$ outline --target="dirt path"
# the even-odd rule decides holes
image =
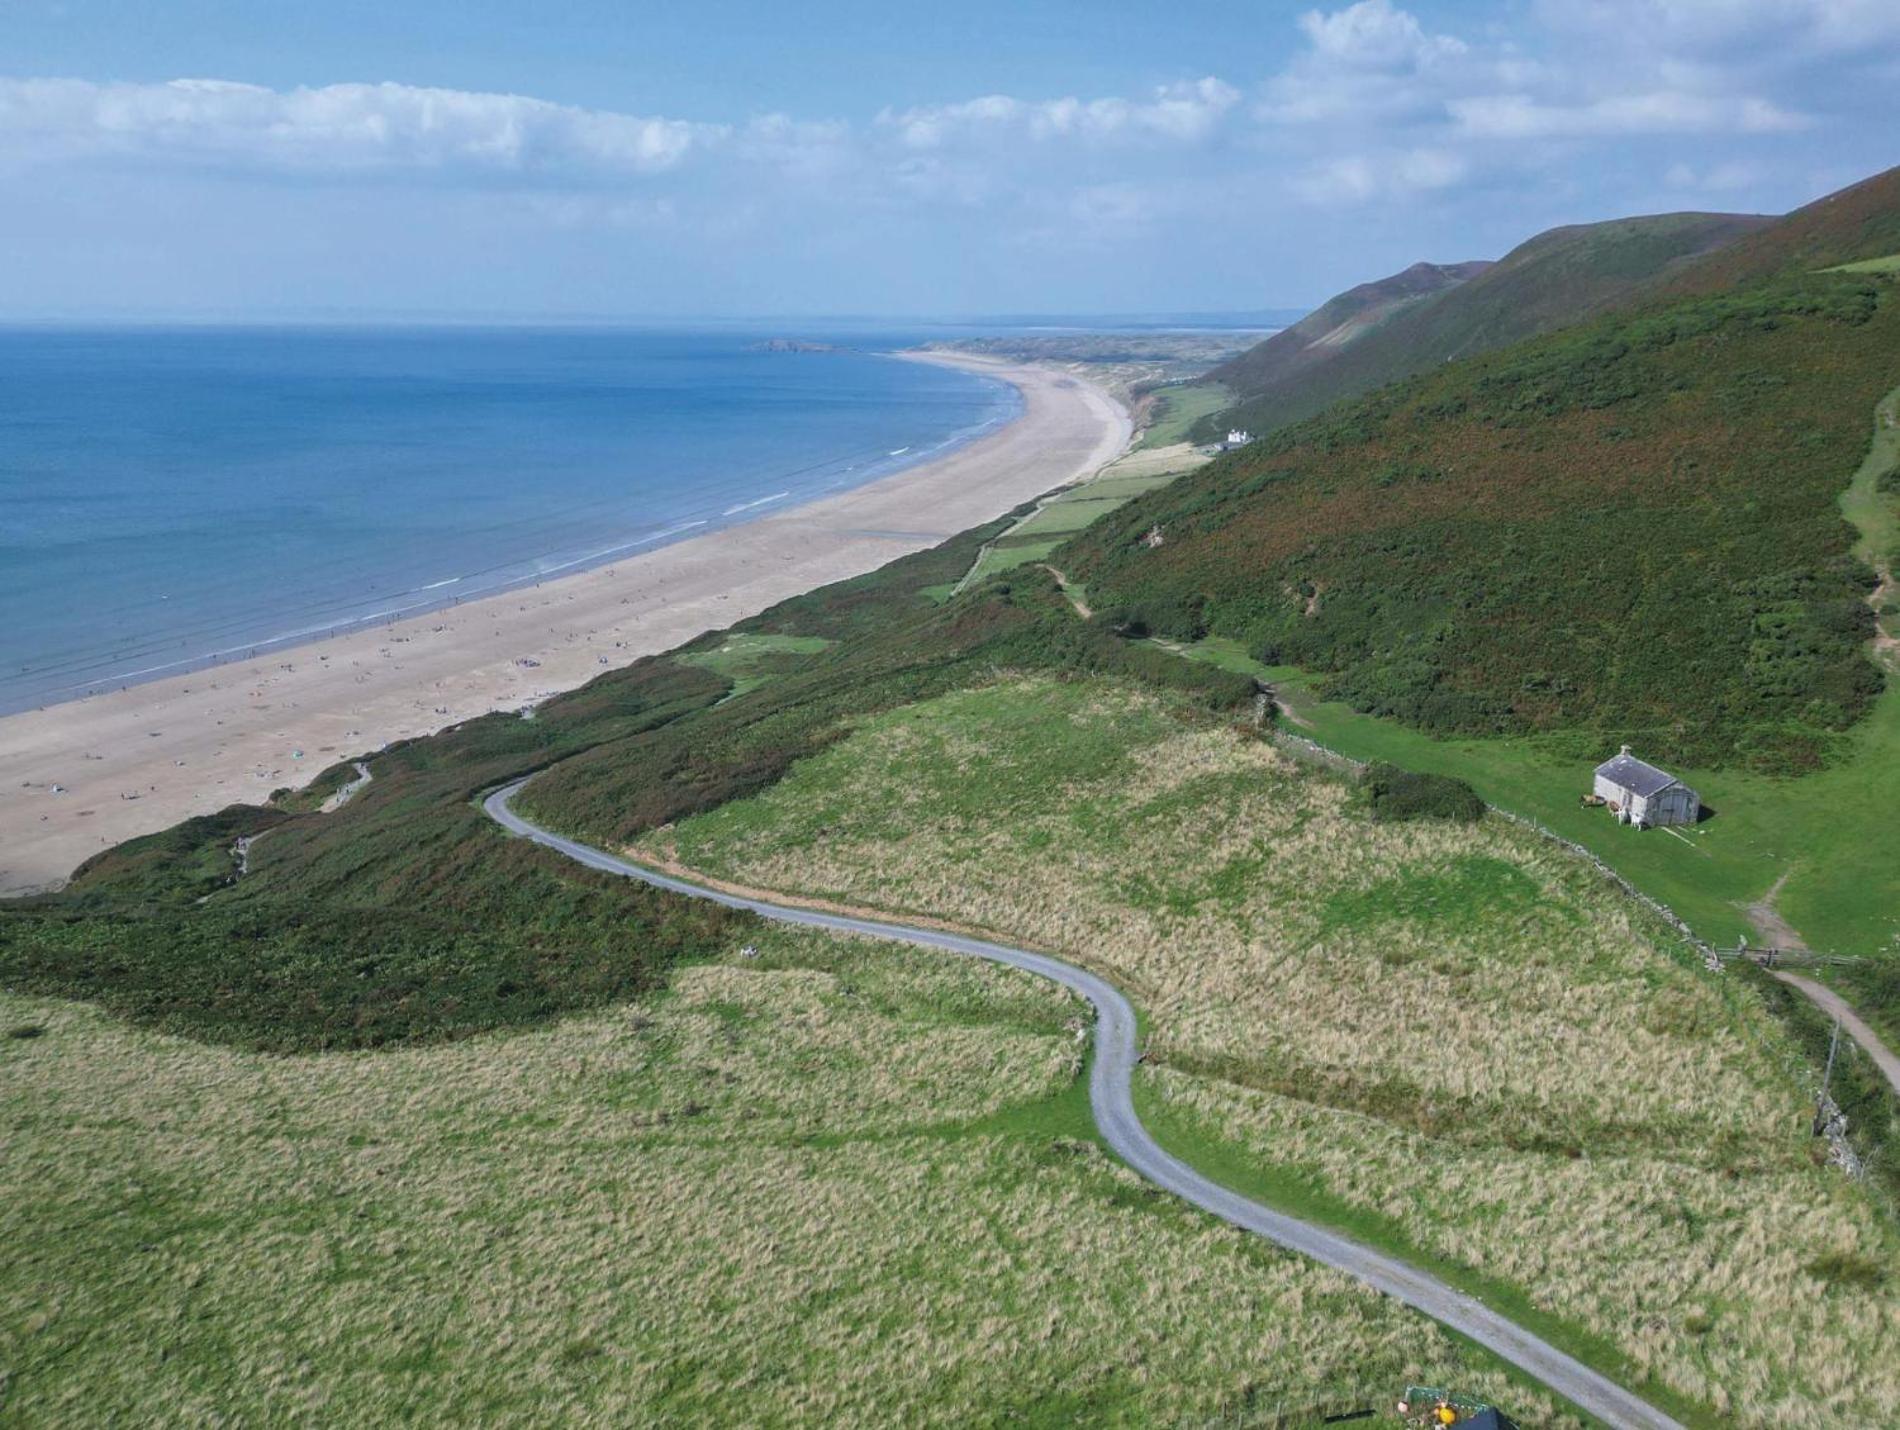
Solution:
[[[320,807],[320,813],[332,813],[344,806],[364,787],[371,782],[373,776],[368,765],[362,761],[355,761],[354,766],[355,776],[323,801]]]
[[[1769,975],[1798,991],[1829,1015],[1838,1018],[1844,1031],[1871,1057],[1896,1094],[1900,1096],[1900,1059],[1838,993],[1813,978],[1771,968]],[[1809,951],[1798,932],[1779,914],[1774,902],[1793,870],[1784,873],[1761,900],[1746,906],[1745,912],[1758,933],[1770,946],[1802,952]]]
[[[1081,618],[1085,620],[1091,619],[1093,614],[1092,610],[1063,572],[1051,565],[1044,563],[1042,568],[1050,573],[1057,581],[1064,595]]]
[[[1900,1056],[1886,1046],[1875,1031],[1860,1018],[1841,996],[1817,981],[1803,976],[1776,970],[1772,976],[1802,993],[1824,1011],[1839,1019],[1841,1026],[1875,1063],[1897,1096],[1900,1096]]]
[[[1810,951],[1802,937],[1779,913],[1776,904],[1779,894],[1795,870],[1791,868],[1784,871],[1761,900],[1745,905],[1744,911],[1750,922],[1768,946],[1803,952]]]

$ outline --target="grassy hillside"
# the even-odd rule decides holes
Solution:
[[[768,790],[647,837],[645,852],[741,882],[987,928],[1101,969],[1136,998],[1147,1030],[1139,1096],[1164,1139],[1225,1179],[1433,1263],[1603,1364],[1674,1392],[1691,1420],[1729,1425],[1884,1423],[1900,1413],[1900,1233],[1880,1196],[1815,1163],[1805,1061],[1747,983],[1703,968],[1582,864],[1512,825],[1379,822],[1346,781],[1288,760],[1249,732],[1180,717],[1155,697],[1116,682],[1004,679],[875,716]],[[1879,1098],[1869,1133],[1900,1136]],[[1900,1184],[1900,1163],[1874,1143],[1888,1185]]]
[[[998,585],[946,608],[927,596],[960,579],[999,522],[867,576],[788,602],[735,630],[694,641],[678,656],[644,660],[543,705],[531,720],[497,713],[370,756],[371,783],[331,815],[298,796],[270,808],[239,806],[118,847],[87,863],[60,894],[0,904],[0,985],[20,991],[92,999],[141,1022],[211,1040],[286,1051],[438,1040],[542,1020],[642,993],[746,919],[587,871],[545,850],[498,840],[474,796],[514,777],[557,765],[533,790],[572,823],[615,838],[770,784],[795,758],[822,748],[864,711],[949,688],[1000,661],[1054,669],[1148,671],[1151,679],[1220,703],[1245,700],[1252,682],[1223,671],[1182,671],[1183,662],[1081,625],[1047,576],[1017,589]]]
[[[1203,423],[1195,435],[1209,439],[1226,422],[1263,434],[1317,413],[1337,401],[1428,370],[1441,363],[1490,351],[1575,323],[1615,305],[1693,258],[1722,247],[1771,220],[1745,215],[1680,213],[1565,227],[1540,234],[1463,281],[1393,310],[1357,341],[1314,348],[1302,363],[1246,364],[1269,349],[1278,337],[1215,372],[1245,396],[1232,410]]]
[[[1230,405],[1232,395],[1217,381],[1165,386],[1150,394],[1152,405],[1148,423],[1137,446],[1143,448],[1165,447],[1187,441],[1190,430],[1197,421]]]
[[[1491,265],[1486,260],[1447,264],[1419,262],[1397,274],[1357,286],[1338,295],[1291,326],[1220,365],[1209,376],[1210,383],[1225,384],[1237,398],[1255,398],[1280,386],[1310,367],[1323,366],[1401,312],[1474,277]]]
[[[6,1424],[64,1426],[241,1424],[1122,1425],[1191,1423],[1382,1404],[1411,1378],[1462,1385],[1523,1410],[1527,1423],[1576,1424],[1418,1316],[1156,1194],[1098,1150],[1086,1113],[1075,1001],[1044,981],[972,962],[786,931],[752,930],[752,959],[728,935],[633,1005],[582,1015],[533,1032],[368,1055],[271,1058],[136,1031],[88,1007],[0,994],[0,1025],[39,1034],[0,1040],[8,1135],[0,1170],[0,1348]]]
[[[1680,271],[1665,282],[1663,292],[1675,294],[1703,294],[1724,291],[1776,276],[1888,259],[1900,252],[1900,167],[1895,167],[1818,200]]]
[[[1884,275],[1805,275],[1597,322],[1428,374],[1279,432],[1127,506],[1079,536],[1057,557],[1096,606],[1163,635],[1235,637],[1262,659],[1325,672],[1328,695],[1442,736],[1569,730],[1578,761],[1625,740],[1655,759],[1786,771],[1817,768],[1882,687],[1866,651],[1872,578],[1837,503],[1866,447],[1869,415],[1900,369],[1900,289]]]
[[[1098,1155],[1087,1129],[1074,1005],[1012,976],[789,933],[588,871],[498,832],[473,803],[484,789],[538,771],[522,803],[544,822],[753,882],[992,928],[1110,972],[1144,1012],[1143,1110],[1169,1145],[1228,1182],[1417,1257],[1705,1426],[1900,1421],[1900,1260],[1893,1106],[1846,1053],[1868,1183],[1845,1180],[1806,1133],[1820,1029],[1766,984],[1711,973],[1585,864],[1514,825],[1381,820],[1347,781],[1288,759],[1256,729],[1253,672],[1264,659],[1317,672],[1296,713],[1354,723],[1427,752],[1497,747],[1578,763],[1619,737],[1706,763],[1741,790],[1833,787],[1836,823],[1861,836],[1861,903],[1880,904],[1887,787],[1850,769],[1876,729],[1871,569],[1839,502],[1872,533],[1893,483],[1864,460],[1869,415],[1900,369],[1900,287],[1883,272],[1812,273],[1782,257],[1778,275],[1453,364],[1291,428],[1074,531],[1079,499],[1034,518],[1100,615],[1084,620],[1054,575],[1027,565],[951,590],[1008,521],[801,598],[518,716],[493,716],[368,757],[373,780],[329,815],[307,796],[227,811],[101,855],[60,895],[0,906],[0,1049],[14,1114],[0,1191],[0,1395],[34,1419],[882,1420],[1173,1423],[1310,1410],[1349,1380],[1460,1379],[1552,1424],[1554,1413],[1407,1313],[1149,1194]],[[1850,261],[1883,230],[1854,219],[1833,246],[1790,242],[1802,265]],[[1727,865],[1669,867],[1693,897],[1727,900]],[[1711,828],[1803,839],[1758,807]],[[1195,642],[1187,660],[1142,633]]]

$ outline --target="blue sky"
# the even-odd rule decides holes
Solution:
[[[1900,4],[1892,0],[1551,0],[1283,5],[1216,0],[1130,5],[1066,0],[673,4],[183,0],[0,0],[0,316],[606,316],[1171,311],[1301,306],[1415,260],[1491,257],[1552,224],[1671,209],[1783,210],[1900,160]]]

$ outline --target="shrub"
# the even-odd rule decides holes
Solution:
[[[1829,1252],[1807,1264],[1806,1270],[1810,1276],[1835,1286],[1859,1290],[1873,1290],[1882,1285],[1886,1278],[1886,1271],[1881,1265],[1864,1257],[1844,1252]]]
[[[1472,824],[1484,815],[1486,806],[1469,784],[1455,778],[1412,772],[1384,762],[1369,767],[1364,782],[1375,820],[1397,822],[1429,818]]]
[[[1624,313],[1429,372],[1283,428],[1115,511],[1069,540],[1057,561],[1098,607],[1156,634],[1192,634],[1179,602],[1210,632],[1326,677],[1327,696],[1444,737],[1656,728],[1656,759],[1794,773],[1818,767],[1880,692],[1880,671],[1866,658],[1868,573],[1855,561],[1837,497],[1867,448],[1869,414],[1900,362],[1900,291],[1837,275],[1780,280],[1733,293]],[[1166,534],[1158,547],[1141,539],[1156,526]]]

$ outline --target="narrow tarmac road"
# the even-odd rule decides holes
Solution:
[[[952,933],[794,907],[696,886],[543,829],[513,811],[509,802],[526,781],[518,781],[486,797],[483,809],[505,829],[554,850],[586,866],[780,921],[949,951],[1028,971],[1070,988],[1092,1002],[1098,1017],[1090,1090],[1093,1118],[1111,1150],[1141,1176],[1229,1223],[1351,1275],[1489,1349],[1569,1401],[1618,1430],[1684,1430],[1678,1422],[1476,1300],[1417,1268],[1329,1230],[1275,1211],[1218,1185],[1160,1148],[1140,1121],[1132,1101],[1131,1076],[1138,1059],[1136,1014],[1125,997],[1101,977],[1052,957]]]

